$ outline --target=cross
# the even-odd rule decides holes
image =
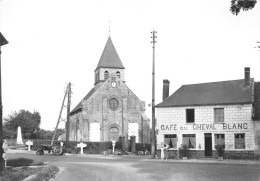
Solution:
[[[110,35],[111,30],[110,32],[110,27],[111,21],[110,20],[108,21],[109,25],[109,37]]]
[[[76,144],[78,145],[76,146],[81,148],[81,154],[83,154],[83,148],[87,146],[88,145],[82,142],[78,143],[80,144]]]
[[[27,146],[28,144],[28,151],[32,151],[29,149],[31,149],[31,145],[33,145],[33,142],[30,140],[29,139],[26,143]]]
[[[116,140],[112,140],[113,152],[114,155],[115,151]]]

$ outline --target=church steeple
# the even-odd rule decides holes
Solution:
[[[96,68],[96,71],[99,68],[112,68],[121,69],[125,69],[121,61],[113,44],[110,36],[109,36],[106,44],[100,59],[98,64]]]
[[[99,62],[95,70],[95,85],[96,85],[101,82],[101,83],[105,81],[109,76],[111,73],[115,73],[120,79],[124,81],[124,71],[125,67],[123,65],[115,48],[112,41],[110,36],[109,36],[102,54],[100,58]]]

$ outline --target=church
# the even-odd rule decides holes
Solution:
[[[130,139],[130,136],[135,136],[136,143],[150,143],[150,121],[145,112],[145,102],[140,100],[128,87],[125,82],[125,69],[114,46],[110,36],[109,36],[102,54],[95,70],[94,71],[94,86],[78,104],[70,113],[70,124],[69,141],[80,141],[103,142],[114,140],[119,140],[119,137],[124,137],[125,140]]]

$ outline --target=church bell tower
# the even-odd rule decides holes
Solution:
[[[119,79],[120,77],[120,79],[125,82],[125,69],[122,63],[114,46],[110,36],[109,36],[102,54],[98,64],[95,70],[95,84],[94,82],[95,87],[99,87],[103,82],[105,82],[108,77],[113,73],[115,73]]]

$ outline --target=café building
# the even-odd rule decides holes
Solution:
[[[250,68],[245,67],[245,79],[207,83],[183,85],[169,97],[169,80],[163,80],[163,101],[156,105],[156,118],[157,122],[156,129],[158,130],[157,139],[157,147],[160,151],[164,144],[168,144],[170,148],[169,151],[170,158],[174,158],[178,157],[178,150],[183,145],[187,145],[189,149],[189,158],[217,157],[217,153],[215,149],[215,145],[220,144],[225,144],[225,153],[224,158],[229,159],[252,159],[256,157],[259,146],[260,135],[259,116],[260,111],[259,107],[259,83],[250,78]]]

